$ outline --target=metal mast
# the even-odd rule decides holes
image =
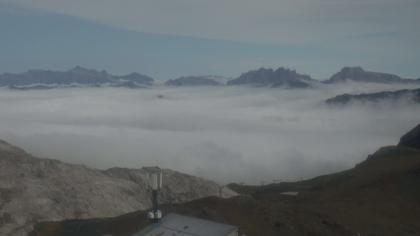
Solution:
[[[158,223],[159,221],[162,217],[162,213],[159,209],[158,200],[158,195],[160,190],[162,186],[162,170],[158,167],[151,167],[153,168],[148,168],[149,174],[148,173],[149,186],[151,187],[152,193],[152,209],[148,214],[148,218],[154,223]]]

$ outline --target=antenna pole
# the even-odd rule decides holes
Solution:
[[[159,209],[158,202],[158,190],[153,189],[152,192],[152,198],[153,208],[152,210],[155,216],[159,215],[158,214]],[[158,223],[159,219],[158,217],[155,217],[152,219],[153,223]]]
[[[150,172],[148,176],[149,180],[149,184],[151,188],[152,192],[152,198],[151,196],[152,204],[152,208],[150,212],[148,214],[148,219],[149,219],[154,223],[158,223],[159,221],[162,217],[162,213],[159,209],[158,198],[159,192],[162,187],[162,177],[163,179],[162,171],[159,167],[155,167],[153,168],[149,168]]]

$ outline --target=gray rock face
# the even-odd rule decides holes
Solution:
[[[371,103],[384,102],[382,101],[389,102],[402,102],[420,103],[420,89],[406,90],[391,91],[387,91],[375,93],[363,94],[358,94],[354,95],[350,94],[345,94],[336,96],[325,101],[329,105],[346,105],[352,103]]]
[[[339,83],[349,81],[361,82],[380,83],[415,83],[419,81],[410,79],[403,79],[396,75],[377,72],[373,72],[367,71],[360,67],[344,67],[341,71],[335,74],[329,79],[324,82],[327,83]]]
[[[215,80],[212,79],[205,76],[189,76],[187,77],[182,77],[175,79],[166,81],[165,84],[167,86],[216,86],[221,84]]]
[[[311,85],[314,81],[310,76],[306,75],[299,74],[295,71],[280,67],[276,70],[271,69],[261,68],[257,70],[250,71],[241,75],[239,78],[228,81],[228,85],[249,85],[253,86],[274,87],[297,88],[306,88],[311,87]]]
[[[111,75],[105,71],[98,71],[84,68],[77,66],[70,70],[62,72],[46,70],[32,70],[19,74],[14,74],[8,73],[0,75],[0,87],[8,87],[14,89],[20,89],[24,90],[29,89],[41,89],[59,87],[90,87],[107,86],[130,87],[142,87],[150,85],[153,83],[153,79],[147,76],[136,73],[120,76]]]
[[[150,191],[147,185],[147,168],[135,169],[114,168],[106,170],[99,170],[80,165],[67,164],[56,160],[36,158],[22,150],[0,140],[0,235],[26,235],[32,228],[35,223],[42,221],[60,220],[74,218],[90,218],[115,216],[142,209],[146,209],[151,206]],[[226,188],[222,188],[214,182],[166,169],[162,172],[164,176],[164,185],[161,196],[161,203],[178,203],[208,196],[217,195],[221,192],[224,197],[233,196],[234,192]]]
[[[420,149],[420,124],[413,129],[403,136],[402,136],[398,145],[401,146],[409,147],[417,149]]]

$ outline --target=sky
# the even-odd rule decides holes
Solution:
[[[388,72],[411,78],[420,78],[420,28],[418,24],[420,20],[420,0],[204,0],[53,0],[0,0],[0,72],[21,72],[31,68],[63,70],[79,65],[118,74],[123,74],[135,71],[146,74],[162,81],[184,75],[217,75],[235,77],[246,71],[262,67],[274,67],[285,66],[320,79],[326,79],[344,66],[361,66],[368,70]]]
[[[117,167],[140,168],[144,166],[158,166],[175,170],[223,183],[240,183],[257,184],[310,178],[351,168],[381,147],[397,144],[401,136],[419,124],[420,111],[419,106],[405,103],[354,104],[343,108],[324,106],[324,100],[338,94],[372,92],[420,87],[413,85],[356,84],[324,85],[315,89],[296,90],[261,88],[249,88],[240,86],[175,88],[162,86],[138,90],[119,88],[84,88],[19,91],[4,88],[0,90],[0,139],[22,148],[35,156],[56,159],[69,163],[80,164],[102,169]]]

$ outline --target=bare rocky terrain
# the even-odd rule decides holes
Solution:
[[[150,194],[147,183],[148,168],[137,169],[115,168],[104,170],[93,169],[82,165],[67,164],[56,160],[36,158],[21,149],[0,140],[0,235],[25,235],[32,230],[33,225],[41,221],[54,221],[74,218],[79,219],[115,216],[138,210],[143,210],[151,207]],[[160,201],[164,203],[178,203],[221,194],[226,197],[235,195],[235,193],[226,188],[222,188],[217,183],[171,170],[166,169],[162,172],[166,183],[163,188]]]

